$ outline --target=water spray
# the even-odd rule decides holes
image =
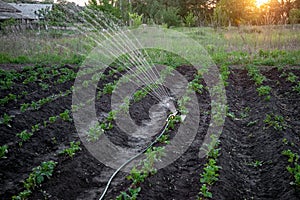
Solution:
[[[107,184],[99,200],[103,200],[114,177],[118,174],[121,169],[140,156],[144,153],[155,144],[156,144],[161,137],[165,132],[171,120],[175,118],[174,117],[180,114],[178,110],[176,108],[174,104],[174,99],[171,97],[164,97],[162,101],[162,106],[172,112],[168,115],[163,127],[161,130],[160,134],[156,137],[154,141],[151,143],[143,150],[136,155],[131,158],[121,165],[112,175],[107,183]]]

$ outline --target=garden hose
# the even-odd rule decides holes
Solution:
[[[99,200],[102,200],[104,197],[113,179],[117,174],[120,170],[132,161],[144,153],[156,143],[165,132],[169,124],[170,120],[174,118],[179,112],[176,109],[176,111],[170,114],[167,118],[163,128],[160,134],[156,137],[154,141],[143,150],[133,157],[128,160],[123,164],[113,173],[108,182]]]

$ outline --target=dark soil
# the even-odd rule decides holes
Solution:
[[[299,153],[300,141],[300,95],[290,89],[294,85],[285,80],[277,69],[273,69],[263,72],[268,79],[266,84],[272,87],[271,101],[267,102],[257,94],[255,86],[244,69],[232,69],[226,89],[229,107],[229,111],[235,114],[235,119],[227,117],[221,138],[221,154],[217,162],[221,167],[219,180],[211,189],[215,200],[230,199],[300,199],[300,191],[295,186],[289,185],[293,178],[286,169],[288,165],[287,157],[281,155],[282,150],[289,149]],[[75,155],[73,159],[57,154],[60,150],[66,147],[72,141],[79,141],[74,124],[60,120],[35,133],[30,140],[19,147],[16,133],[29,128],[33,125],[71,108],[72,95],[58,99],[48,104],[37,111],[29,111],[17,114],[10,126],[0,125],[0,145],[9,144],[9,152],[6,159],[0,159],[0,199],[9,199],[23,190],[22,181],[26,179],[31,170],[42,162],[51,160],[59,162],[51,179],[46,179],[42,185],[34,190],[29,199],[51,199],[55,200],[92,199],[99,199],[104,188],[110,176],[114,171],[97,160],[81,145],[82,150]],[[201,112],[198,133],[192,144],[186,152],[172,164],[160,170],[154,175],[146,179],[141,185],[141,190],[138,199],[173,199],[177,200],[190,199],[196,199],[200,189],[200,175],[207,160],[198,158],[198,153],[207,130],[211,115],[207,114],[210,109],[210,96],[206,90],[203,94],[197,94]],[[127,173],[119,173],[112,183],[105,199],[113,199],[128,188],[130,182],[126,180]],[[272,128],[264,129],[264,119],[266,113],[274,113],[284,116],[289,126],[283,131],[277,131]],[[142,102],[132,105],[134,109],[132,116],[136,119],[146,119],[145,110],[155,103],[155,99],[146,97]],[[49,94],[70,88],[73,83],[69,82],[52,88],[46,92],[34,87],[37,92],[27,97],[25,102],[45,97]],[[104,95],[96,104],[98,114],[107,114],[110,109],[110,95]],[[177,68],[188,80],[192,80],[195,70],[187,65]],[[21,100],[0,108],[1,112],[13,113],[24,100]],[[17,83],[13,92],[20,92],[25,89],[22,83]],[[126,143],[129,139],[123,132],[118,143]],[[292,147],[282,143],[284,137],[296,145]],[[105,134],[112,135],[119,132],[119,128],[114,128]],[[262,161],[262,165],[257,167],[250,164],[256,161]],[[108,81],[113,81],[116,77],[99,83],[99,87]],[[291,70],[295,74],[300,77],[300,70]],[[257,121],[255,125],[249,127],[249,122]],[[246,112],[248,106],[250,112]],[[21,90],[17,90],[18,86]]]

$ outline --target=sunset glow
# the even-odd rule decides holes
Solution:
[[[259,7],[264,4],[269,2],[269,0],[256,0],[256,6]]]

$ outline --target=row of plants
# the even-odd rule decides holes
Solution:
[[[292,72],[286,73],[288,72],[283,71],[283,72],[280,77],[284,77],[286,80],[287,81],[293,84],[292,89],[294,91],[298,93],[299,95],[300,93],[300,80],[298,76],[297,76]]]
[[[149,176],[153,176],[157,173],[157,169],[155,169],[154,164],[155,166],[155,162],[159,161],[164,155],[164,146],[159,146],[157,147],[152,147],[150,148],[145,152],[146,158],[140,161],[140,163],[132,168],[129,175],[128,174],[127,179],[131,181],[131,185],[126,190],[126,191],[121,192],[116,198],[116,200],[136,200],[140,191],[142,190],[141,185]],[[177,124],[181,123],[181,118],[180,116],[176,116],[172,118],[170,118],[169,123],[166,129],[166,132],[160,137],[158,141],[161,145],[165,145],[169,143],[169,133],[174,130],[175,130],[175,124]]]
[[[25,66],[22,70],[21,72],[17,72],[14,70],[0,70],[0,76],[2,79],[0,82],[0,87],[2,90],[6,90],[11,89],[12,85],[13,86],[19,81],[23,80],[23,84],[27,84],[34,81],[41,80],[49,79],[55,76],[57,76],[52,72],[58,71],[58,69],[62,67],[58,65],[55,65],[50,67],[46,67],[42,65],[38,65],[34,66]]]
[[[58,115],[49,117],[48,120],[43,121],[43,123],[38,123],[34,125],[31,126],[31,130],[27,130],[27,129],[24,130],[19,133],[16,134],[16,136],[20,139],[19,144],[19,146],[22,146],[24,141],[25,142],[28,141],[33,135],[36,132],[47,127],[49,125],[47,124],[52,124],[56,122],[59,118],[63,120],[64,121],[68,122],[72,121],[70,110],[65,110],[65,111],[61,113]]]
[[[46,177],[48,180],[53,174],[55,168],[57,164],[57,162],[51,161],[52,160],[44,162],[43,162],[38,166],[32,169],[32,171],[29,175],[28,178],[23,181],[23,184],[24,190],[17,194],[12,197],[12,200],[26,200],[32,194],[33,190],[41,186],[41,184],[45,181]]]
[[[257,66],[253,65],[247,65],[248,74],[255,83],[256,87],[257,85],[256,91],[257,91],[259,96],[264,96],[266,101],[269,101],[271,98],[271,94],[270,96],[271,91],[271,87],[269,86],[263,85],[264,81],[265,81],[268,79],[260,73],[260,71]]]
[[[220,148],[218,148],[220,141],[215,137],[212,135],[211,139],[212,139],[211,143],[207,145],[206,149],[208,162],[204,165],[204,172],[199,176],[201,176],[200,180],[201,186],[198,198],[198,200],[202,200],[204,198],[212,198],[213,196],[210,190],[213,184],[217,181],[218,181],[219,173],[219,169],[220,171],[221,167],[217,165],[217,160],[220,154]]]
[[[52,102],[61,97],[64,97],[70,95],[72,92],[72,88],[62,92],[62,91],[58,94],[53,94],[50,96],[40,99],[37,101],[33,101],[30,103],[25,103],[21,104],[20,109],[21,112],[24,112],[28,110],[38,110],[43,106],[48,103]]]
[[[288,161],[289,165],[286,168],[288,172],[292,175],[293,179],[294,180],[290,182],[290,184],[295,186],[298,188],[300,188],[300,169],[299,154],[295,152],[294,152],[290,149],[286,149],[281,152],[284,156],[288,157]],[[283,142],[285,145],[289,145],[293,147],[296,145],[294,143],[290,143],[285,137],[283,140]]]
[[[50,77],[45,77],[41,79],[38,80],[39,81],[41,81],[47,78],[53,78],[54,76],[58,76],[58,78],[54,83],[54,85],[66,83],[66,82],[74,80],[76,78],[76,74],[73,70],[66,68],[61,68],[59,72],[57,69],[52,69],[53,75],[50,75]],[[29,95],[27,91],[22,91],[21,94],[14,94],[10,93],[4,97],[0,99],[0,105],[3,106],[7,104],[11,101],[16,101],[19,99],[21,99],[27,95]],[[49,89],[50,85],[46,83],[40,82],[37,84],[39,85],[41,89],[45,91]],[[37,81],[37,80],[35,77],[32,81]],[[44,76],[48,74],[43,74],[40,76]],[[29,80],[27,79],[26,79],[27,81]]]

